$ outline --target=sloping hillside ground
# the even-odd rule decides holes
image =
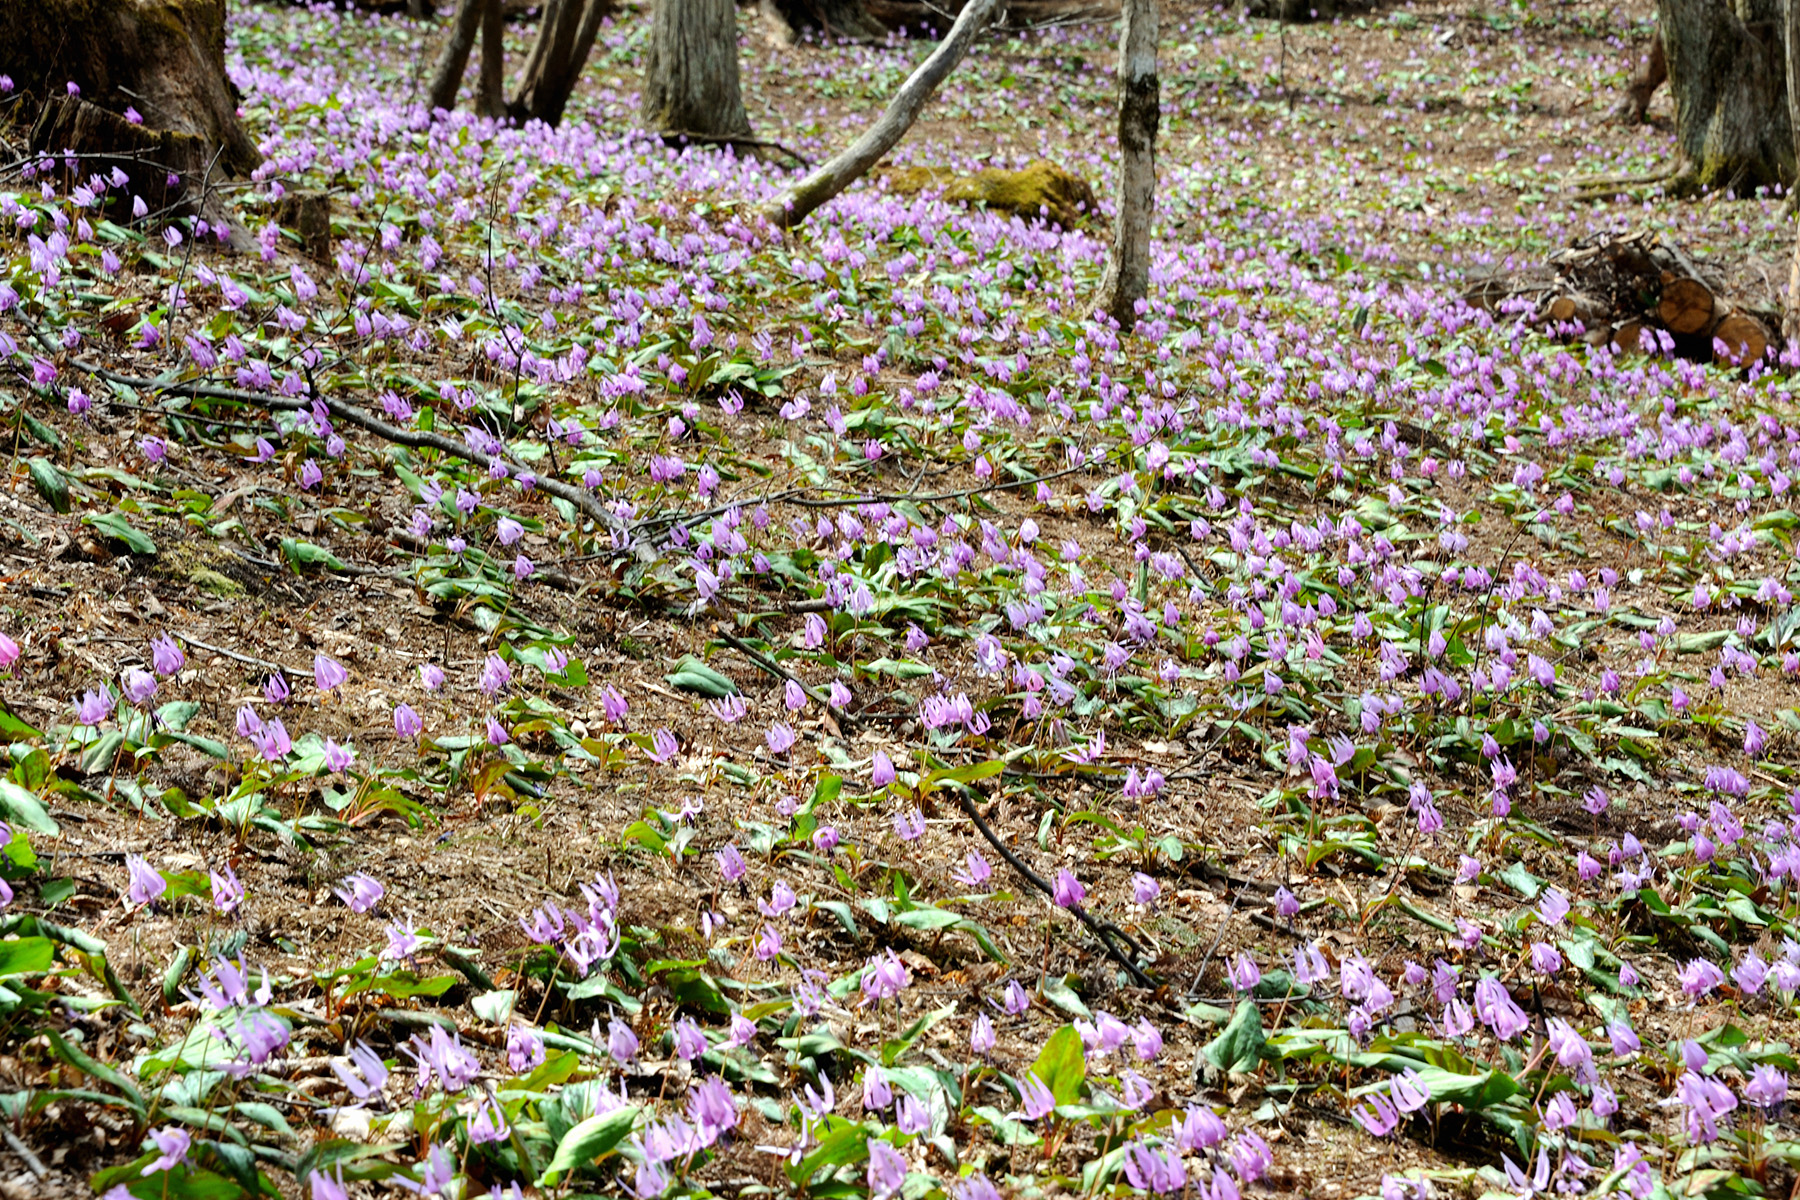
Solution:
[[[232,17],[232,69],[266,168],[220,197],[263,251],[232,255],[191,219],[129,226],[128,202],[8,169],[1,315],[12,472],[0,503],[0,725],[10,748],[0,1071],[8,1196],[479,1193],[988,1196],[1143,1190],[1204,1196],[1789,1195],[1798,1155],[1786,1105],[1800,964],[1794,531],[1800,439],[1788,361],[1739,371],[1552,340],[1524,318],[1466,307],[1462,281],[1595,233],[1655,230],[1772,300],[1789,238],[1778,199],[1585,198],[1574,180],[1654,169],[1670,152],[1666,98],[1643,129],[1607,124],[1649,7],[1402,5],[1286,31],[1210,9],[1165,15],[1158,266],[1136,335],[1091,318],[1110,208],[1112,28],[1073,24],[987,40],[892,157],[894,166],[1013,167],[1047,156],[1093,182],[1104,214],[1069,230],[864,183],[784,237],[759,214],[786,168],[711,148],[674,152],[634,131],[645,15],[612,22],[560,130],[429,119],[415,103],[433,33],[403,20],[245,6]],[[928,44],[780,47],[747,21],[742,64],[757,132],[817,159],[877,110]],[[284,194],[330,192],[331,245],[274,223]]]

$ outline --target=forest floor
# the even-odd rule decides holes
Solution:
[[[0,402],[14,435],[0,518],[0,728],[10,746],[0,1002],[0,1194],[166,1197],[427,1190],[926,1197],[1174,1191],[1311,1197],[1531,1192],[1787,1196],[1800,1156],[1784,1106],[1800,966],[1790,800],[1800,778],[1793,364],[1738,370],[1594,348],[1464,304],[1467,281],[1596,235],[1653,231],[1727,278],[1740,300],[1775,303],[1793,229],[1775,197],[1684,202],[1577,185],[1664,166],[1673,150],[1666,94],[1640,128],[1608,120],[1650,25],[1648,4],[1402,5],[1286,29],[1207,8],[1164,12],[1157,271],[1139,330],[1124,336],[1091,316],[1112,202],[1114,28],[1086,23],[989,37],[878,173],[784,237],[759,212],[789,177],[779,162],[665,147],[635,130],[646,13],[611,20],[558,130],[425,118],[414,99],[436,30],[399,19],[238,5],[228,55],[265,168],[222,201],[266,252],[230,254],[187,219],[149,226],[6,168]],[[819,160],[875,114],[929,45],[781,45],[746,15],[742,82],[756,132]],[[891,190],[892,168],[1015,168],[1046,157],[1091,183],[1103,212],[1070,230]],[[329,191],[334,245],[311,252],[272,218],[285,190]],[[473,455],[396,445],[357,424],[356,411],[460,440]],[[361,1042],[395,1073],[363,1097],[341,1080]],[[1092,917],[1124,931],[1110,959],[1062,901],[1077,881]],[[1042,895],[977,830],[970,808],[1064,896]],[[730,1087],[729,1121],[701,1092],[710,1075]],[[465,1071],[438,1043],[447,1029],[479,1060]],[[232,993],[229,958],[271,989]],[[177,1162],[147,1132],[191,1139]]]

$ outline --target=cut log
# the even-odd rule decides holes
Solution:
[[[1616,352],[1624,354],[1643,353],[1645,349],[1642,338],[1647,326],[1640,320],[1630,320],[1621,324],[1612,332],[1611,345]]]
[[[1769,331],[1759,320],[1742,312],[1732,311],[1720,319],[1710,331],[1715,355],[1734,365],[1747,366],[1761,360],[1767,352],[1771,340]]]
[[[1697,334],[1709,328],[1717,318],[1715,311],[1716,301],[1711,289],[1694,278],[1679,278],[1663,289],[1657,310],[1658,319],[1673,333],[1679,335]]]
[[[107,202],[129,213],[134,194],[155,210],[198,200],[203,181],[215,183],[251,172],[262,158],[237,117],[237,101],[224,70],[225,0],[32,0],[28,3],[0,3],[0,74],[9,75],[27,100],[12,109],[32,123],[29,140],[32,150],[53,155],[67,150],[85,156],[64,173],[83,180],[119,169],[129,178],[126,187],[109,189]]]
[[[1543,318],[1553,322],[1561,323],[1579,320],[1585,325],[1592,325],[1607,317],[1610,307],[1599,298],[1580,293],[1565,293],[1552,297],[1543,311]]]

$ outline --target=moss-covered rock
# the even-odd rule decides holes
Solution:
[[[1043,218],[1063,228],[1072,228],[1096,209],[1093,192],[1085,181],[1049,161],[1038,160],[1017,171],[989,167],[968,176],[947,168],[918,167],[893,169],[884,174],[889,190],[906,196],[941,187],[944,200],[982,206],[1015,214],[1025,219]]]

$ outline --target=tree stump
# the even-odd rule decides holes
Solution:
[[[209,175],[214,181],[250,173],[262,159],[237,116],[237,99],[224,71],[225,0],[31,0],[27,3],[0,3],[0,73],[9,74],[26,98],[15,110],[30,124],[30,148],[59,158],[67,151],[84,157],[73,162],[60,158],[66,175],[81,179],[123,171],[129,184],[109,191],[110,201],[128,206],[134,194],[156,209],[192,198]]]

